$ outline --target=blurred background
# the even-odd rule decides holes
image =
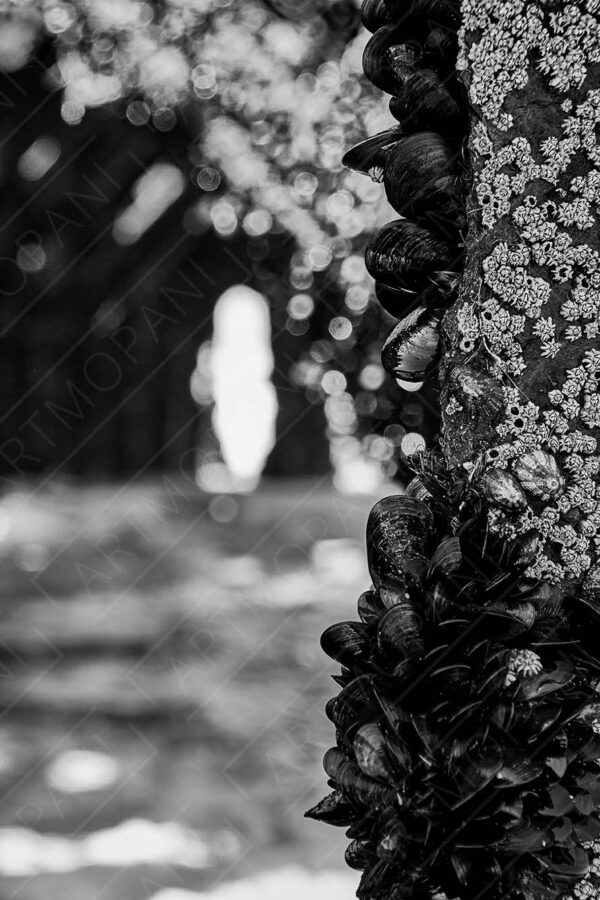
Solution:
[[[344,150],[392,123],[385,99],[362,78],[361,57],[366,38],[353,0],[1,0],[0,5],[0,368],[2,379],[0,410],[0,882],[3,900],[172,900],[306,897],[335,900],[352,896],[358,877],[343,867],[344,835],[301,818],[326,790],[320,758],[333,739],[323,703],[336,690],[317,638],[327,623],[354,616],[356,597],[368,582],[362,535],[369,508],[377,497],[401,489],[410,455],[429,443],[437,428],[427,393],[386,377],[379,363],[380,343],[395,322],[377,305],[363,261],[364,245],[376,226],[394,216],[379,184],[341,167]]]

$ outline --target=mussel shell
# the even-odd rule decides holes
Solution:
[[[406,30],[396,24],[381,27],[374,33],[365,46],[363,54],[363,69],[366,76],[375,86],[388,93],[394,93],[402,88],[404,82],[414,71],[421,54],[419,48],[406,43]]]
[[[422,290],[418,291],[390,287],[378,281],[375,285],[375,292],[377,299],[386,312],[398,319],[402,318],[418,307],[425,306],[433,308],[439,308],[450,301],[450,292],[433,283],[426,285]]]
[[[377,638],[378,647],[384,659],[390,664],[394,666],[419,657],[424,653],[424,643],[422,635],[422,621],[412,602],[406,598],[388,611],[381,619],[378,627]]]
[[[379,588],[379,592],[382,603],[384,607],[384,612],[396,605],[409,596],[406,583],[403,581],[396,580],[387,583]]]
[[[373,170],[380,170],[382,178],[384,166],[390,151],[403,136],[402,128],[399,127],[383,131],[364,140],[347,151],[342,158],[342,165],[359,173],[373,176]],[[381,180],[379,177],[374,180]]]
[[[416,476],[406,485],[404,496],[411,497],[420,501],[427,503],[432,497],[431,493],[425,485],[420,476]]]
[[[527,506],[527,499],[521,487],[514,477],[508,472],[499,468],[490,467],[481,475],[480,485],[484,495],[491,503],[504,509],[512,511],[524,510]]]
[[[336,782],[340,791],[352,803],[369,807],[386,806],[393,794],[392,789],[381,784],[363,773],[355,763],[346,760],[337,772]]]
[[[557,663],[552,671],[544,671],[537,675],[519,679],[515,694],[516,699],[527,701],[536,700],[540,697],[562,689],[574,679],[575,673],[573,666],[567,661]]]
[[[357,728],[362,724],[375,720],[379,713],[379,706],[373,690],[372,678],[367,675],[361,675],[354,679],[344,688],[337,697],[330,716],[336,726],[341,738],[350,746]]]
[[[433,620],[437,620],[444,611],[448,609],[452,601],[447,585],[440,581],[436,581],[428,590],[427,595],[428,604]]]
[[[323,768],[329,778],[336,779],[340,767],[347,759],[343,753],[336,747],[331,747],[325,753],[323,759]]]
[[[456,239],[456,232],[466,226],[465,210],[460,181],[460,173],[454,151],[440,135],[430,130],[405,136],[390,149],[384,161],[384,185],[389,202],[399,214],[428,228],[439,232],[450,240]]]
[[[468,127],[468,113],[466,105],[454,98],[437,73],[431,69],[420,69],[404,78],[402,88],[394,94],[389,105],[390,112],[401,125],[406,133],[428,130],[436,131],[442,134],[453,143],[460,145]]]
[[[353,824],[357,818],[357,814],[354,808],[339,790],[335,790],[305,813],[305,817],[313,819],[329,824],[339,826],[347,826]]]
[[[441,315],[440,311],[419,307],[404,318],[394,329],[386,340],[382,349],[381,359],[383,367],[397,378],[409,382],[422,382],[435,370],[439,356]]]
[[[510,761],[505,762],[497,775],[498,782],[497,787],[510,787],[525,784],[539,777],[544,770],[544,766],[539,762],[525,758],[518,757]]]
[[[345,621],[328,627],[321,636],[321,646],[324,652],[333,659],[345,666],[351,667],[365,657],[368,650],[369,643],[363,622]]]
[[[371,855],[368,848],[369,844],[363,841],[353,840],[347,847],[345,851],[345,860],[348,866],[353,869],[360,870],[364,869],[369,863],[371,859]]]
[[[378,585],[388,581],[403,583],[406,575],[409,579],[418,577],[419,568],[426,565],[427,545],[433,529],[433,516],[425,504],[411,497],[395,495],[381,499],[373,508],[368,518],[366,536],[368,563],[373,582]]]
[[[385,0],[386,7],[392,16],[410,22],[411,18],[417,18],[427,20],[429,28],[439,24],[458,29],[460,22],[460,0],[408,0]]]
[[[513,472],[524,489],[529,493],[544,500],[549,500],[564,492],[565,481],[553,456],[540,449],[523,452],[513,463]]]
[[[402,288],[418,291],[422,290],[429,284],[432,274],[439,271],[452,271],[460,264],[462,257],[461,251],[441,239],[437,235],[406,219],[390,221],[378,230],[367,246],[365,254],[365,262],[367,269],[374,279],[394,288]]]
[[[539,532],[532,528],[531,530],[517,537],[514,541],[511,556],[511,562],[513,567],[520,571],[527,569],[536,559],[539,554],[542,542]]]
[[[458,51],[458,40],[456,32],[444,27],[434,27],[427,36],[424,43],[421,65],[425,68],[430,68],[436,71],[441,71],[446,75],[454,72]]]
[[[382,26],[389,25],[394,19],[386,5],[385,0],[363,0],[360,13],[363,26],[369,31],[373,33]]]
[[[369,590],[362,593],[359,598],[357,604],[358,614],[362,622],[366,624],[370,624],[379,620],[385,611],[386,608],[380,597],[379,592],[373,590]]]
[[[393,774],[386,750],[386,740],[379,726],[375,723],[368,723],[359,728],[354,737],[353,745],[356,761],[359,767],[364,773],[372,778],[385,781],[393,779]]]
[[[397,857],[398,852],[406,841],[406,830],[397,816],[394,819],[387,822],[382,828],[377,846],[377,855],[384,860],[391,860]]]
[[[462,561],[462,553],[460,540],[458,536],[448,536],[441,540],[431,557],[428,575],[431,578],[439,575],[448,576],[455,572],[460,568]]]

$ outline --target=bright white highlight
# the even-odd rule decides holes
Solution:
[[[273,369],[269,307],[264,297],[246,286],[238,285],[227,290],[219,299],[215,308],[211,363],[215,404],[213,423],[219,438],[223,457],[232,479],[231,490],[252,490],[257,484],[269,453],[275,443],[275,423],[277,412],[276,391],[270,380]]]

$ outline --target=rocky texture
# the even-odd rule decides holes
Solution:
[[[536,490],[531,480],[524,487],[528,502],[523,510],[490,510],[490,525],[509,539],[534,528],[545,538],[542,551],[529,574],[567,585],[594,578],[600,546],[600,495],[597,491],[600,396],[597,389],[600,378],[600,242],[599,238],[600,156],[595,133],[600,119],[600,4],[595,0],[564,4],[515,0],[466,0],[462,6],[461,51],[458,63],[472,106],[469,152],[472,180],[468,204],[467,262],[458,303],[445,318],[441,377],[445,456],[451,466],[466,469],[491,465],[515,473],[515,463],[525,454],[534,454],[530,461],[539,481],[549,477],[548,466],[557,485],[553,491]],[[464,386],[451,376],[457,364],[474,380],[492,376],[476,403],[465,402]],[[497,383],[503,386],[503,401],[498,409]]]

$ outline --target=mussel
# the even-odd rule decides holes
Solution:
[[[371,858],[369,851],[369,843],[364,841],[352,840],[345,850],[345,860],[348,866],[353,869],[362,870],[368,865]]]
[[[367,246],[365,256],[365,262],[367,269],[374,279],[394,288],[403,288],[416,291],[422,290],[432,282],[436,283],[436,273],[454,271],[462,259],[462,253],[455,247],[428,230],[405,218],[388,222],[378,230]]]
[[[371,675],[361,675],[351,681],[339,694],[329,712],[330,717],[336,726],[340,736],[350,747],[357,728],[363,723],[376,719],[379,712],[379,706],[374,693]]]
[[[371,807],[386,805],[393,796],[392,789],[381,784],[363,773],[355,763],[346,760],[340,767],[337,773],[336,782],[343,794],[353,803]]]
[[[348,826],[355,822],[358,816],[354,808],[343,795],[339,790],[335,790],[305,813],[305,817],[317,820],[328,824],[340,826]]]
[[[321,636],[321,646],[324,652],[333,659],[345,666],[350,667],[362,659],[369,645],[364,624],[360,622],[348,621],[335,624],[327,628]]]
[[[405,488],[405,496],[412,497],[423,502],[430,500],[432,496],[430,492],[423,481],[420,476],[414,476]]]
[[[388,93],[395,93],[402,89],[404,82],[415,72],[421,53],[419,45],[406,43],[406,28],[393,24],[379,28],[366,44],[363,54],[363,68],[366,76],[375,86]]]
[[[369,568],[373,582],[378,586],[387,581],[403,583],[407,579],[417,579],[424,573],[427,562],[427,547],[433,528],[433,516],[427,506],[419,500],[404,496],[390,496],[379,501],[372,509],[367,522],[367,552]]]
[[[464,229],[466,224],[459,169],[454,151],[440,135],[430,130],[409,135],[396,142],[390,149],[384,161],[384,185],[389,202],[397,212],[409,219],[432,230],[438,231],[451,240],[456,240],[457,231]]]
[[[527,506],[527,499],[520,485],[510,473],[502,469],[490,467],[481,475],[480,485],[484,495],[491,503],[504,509],[512,511],[523,511]]]
[[[389,105],[390,112],[407,133],[416,131],[431,130],[441,133],[454,144],[461,144],[468,125],[468,112],[466,104],[456,99],[450,92],[437,73],[431,69],[418,69],[403,79],[402,87],[394,93]]]
[[[325,752],[323,760],[323,768],[329,778],[335,779],[341,765],[346,761],[347,757],[336,747],[332,747]]]
[[[360,13],[363,26],[369,31],[373,33],[382,26],[389,25],[393,20],[393,16],[386,5],[385,0],[363,0]]]
[[[449,74],[454,71],[458,52],[458,41],[456,32],[444,27],[434,27],[428,34],[423,46],[423,56],[421,62],[423,67]]]
[[[381,354],[382,364],[386,370],[399,379],[409,382],[423,382],[432,372],[436,368],[439,352],[441,312],[421,307],[407,315],[394,329],[385,342]]]
[[[526,569],[535,562],[541,548],[541,536],[534,528],[522,535],[519,535],[515,540],[512,548],[511,559],[512,566],[520,572]]]
[[[546,501],[561,494],[565,485],[565,481],[559,469],[555,459],[552,455],[540,449],[524,452],[513,462],[513,472],[524,489],[529,493]]]
[[[361,770],[368,776],[385,781],[393,779],[393,773],[386,750],[386,740],[379,726],[375,723],[369,723],[360,727],[356,733],[353,744],[356,761]]]
[[[358,599],[357,608],[359,617],[363,623],[368,624],[379,620],[386,608],[378,592],[373,590],[369,590],[362,593]]]
[[[381,181],[383,177],[383,170],[390,151],[404,135],[401,127],[395,127],[378,133],[362,141],[347,151],[342,158],[342,164],[348,168],[371,177],[376,181]]]
[[[397,858],[398,852],[406,842],[406,829],[395,812],[392,816],[388,816],[386,821],[383,823],[377,847],[377,855],[384,860],[392,860]]]
[[[406,598],[386,612],[379,623],[377,635],[378,648],[383,658],[395,671],[406,663],[421,656],[424,651],[424,644],[422,636],[422,621],[410,598]]]
[[[462,561],[462,554],[460,540],[458,536],[447,536],[441,540],[431,557],[429,568],[429,577],[433,578],[440,575],[449,576],[460,568]]]

